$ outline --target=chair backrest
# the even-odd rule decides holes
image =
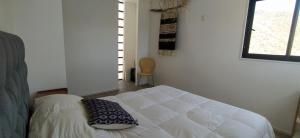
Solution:
[[[154,72],[155,66],[155,61],[151,58],[142,58],[139,63],[140,69],[141,69],[141,73],[150,74],[152,74]]]

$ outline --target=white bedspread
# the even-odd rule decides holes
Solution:
[[[86,122],[86,115],[82,112],[82,108],[71,108],[61,114],[57,114],[44,117],[46,115],[34,115],[31,121],[30,137],[38,137],[42,136],[55,138],[72,137],[86,137],[109,138],[275,138],[273,130],[267,119],[255,113],[239,108],[199,96],[180,90],[166,86],[159,86],[154,88],[144,89],[139,91],[120,94],[116,96],[101,98],[117,102],[137,119],[140,125],[137,127],[119,131],[112,131],[96,130],[88,126]],[[74,115],[77,121],[72,123],[69,121],[72,119],[65,119],[64,115]]]

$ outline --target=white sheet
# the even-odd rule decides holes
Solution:
[[[141,91],[120,94],[116,96],[101,98],[117,102],[137,119],[138,119],[140,125],[137,127],[119,131],[112,131],[96,130],[88,126],[85,113],[79,102],[71,103],[77,105],[77,108],[65,106],[61,111],[50,114],[48,112],[47,116],[43,113],[35,113],[31,119],[30,130],[30,137],[34,138],[41,137],[64,138],[71,137],[76,138],[90,137],[105,138],[223,138],[275,138],[273,130],[267,119],[255,113],[229,105],[212,100],[170,87],[166,86],[159,86],[154,88],[139,90]]]

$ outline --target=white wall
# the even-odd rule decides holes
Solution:
[[[137,25],[138,29],[137,38],[137,49],[136,62],[137,60],[136,68],[136,72],[138,72],[140,71],[138,63],[139,60],[144,57],[148,57],[149,55],[149,48],[150,24],[150,14],[151,0],[138,0],[137,2],[138,6]],[[141,84],[146,82],[145,80],[141,80]]]
[[[78,95],[87,95],[110,90],[117,89],[117,23],[117,0],[63,0],[64,29],[65,31],[65,42],[66,56],[67,74],[68,86],[71,93]]]
[[[162,84],[166,84],[192,92],[196,94],[221,101],[259,113],[267,117],[272,123],[275,128],[288,132],[292,130],[292,124],[296,108],[296,104],[300,89],[300,63],[279,62],[259,60],[241,59],[241,50],[243,43],[243,34],[247,9],[247,0],[190,0],[188,6],[182,10],[179,19],[179,25],[176,56],[170,57],[162,57],[157,54],[158,47],[159,21],[160,15],[156,13],[151,13],[150,55],[155,58],[157,63],[156,76],[157,80]]]
[[[8,26],[7,19],[7,6],[8,8],[7,0],[0,0],[0,30],[8,32],[9,28],[8,30],[7,24]]]
[[[7,0],[0,0],[0,30],[7,32],[12,32],[12,23],[13,19],[12,18],[13,14],[12,9],[12,3],[14,2]]]
[[[125,74],[125,80],[129,81],[130,79],[130,69],[135,67],[136,60],[137,40],[137,6],[136,2],[126,2],[125,5],[125,25],[124,29],[125,29],[124,41],[125,47],[124,52],[125,70],[124,68]]]
[[[4,0],[0,0],[0,22],[1,20],[0,25],[0,30],[4,30],[5,22],[4,23],[5,17],[5,11],[6,13],[5,9],[5,5],[6,7]]]
[[[28,81],[31,93],[41,90],[59,88],[66,87],[66,79],[65,64],[64,47],[63,26],[61,0],[28,0],[24,1],[20,0],[1,0],[5,2],[5,21],[1,21],[1,23],[5,22],[5,31],[19,35],[23,40],[25,44],[26,60],[28,67]]]

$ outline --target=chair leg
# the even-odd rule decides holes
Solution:
[[[152,85],[155,86],[154,77],[154,75],[150,76],[152,77]]]
[[[137,85],[139,86],[140,85],[140,81],[142,76],[140,75],[138,75],[138,80]]]
[[[149,85],[149,76],[146,76],[147,80],[146,85]]]

